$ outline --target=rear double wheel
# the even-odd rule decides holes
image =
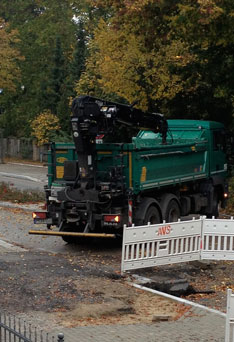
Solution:
[[[160,216],[159,211],[156,207],[156,206],[151,205],[147,210],[143,221],[143,224],[146,225],[149,223],[152,224],[156,224],[160,223]]]
[[[177,222],[180,217],[180,208],[176,200],[173,199],[168,203],[165,214],[165,218],[166,222]]]

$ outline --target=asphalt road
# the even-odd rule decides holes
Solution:
[[[0,207],[0,239],[13,244],[20,246],[29,250],[35,250],[45,251],[51,253],[57,253],[64,254],[71,253],[76,255],[78,253],[90,253],[91,251],[109,254],[112,250],[120,259],[121,253],[121,244],[116,242],[115,240],[87,239],[86,242],[81,245],[77,244],[68,244],[63,241],[61,237],[52,236],[34,235],[27,233],[32,229],[47,230],[46,225],[34,225],[32,217],[32,212],[23,210],[21,209]],[[40,210],[39,205],[37,210]]]
[[[44,191],[44,187],[47,183],[47,166],[40,166],[27,164],[11,163],[7,163],[5,164],[0,164],[0,182],[8,183],[12,186],[20,190],[33,190]]]

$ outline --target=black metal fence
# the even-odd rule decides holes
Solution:
[[[64,342],[64,336],[62,333],[58,334],[57,338],[48,334],[37,328],[32,326],[31,324],[28,324],[20,318],[16,318],[15,316],[0,312],[0,342],[58,342]]]

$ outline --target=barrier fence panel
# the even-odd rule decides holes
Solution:
[[[226,319],[225,338],[225,342],[233,342],[234,340],[234,294],[232,294],[232,290],[228,288],[227,293],[227,308]]]
[[[202,218],[198,219],[199,220],[182,221],[152,225],[140,226],[124,227],[123,245],[122,252],[122,263],[121,268],[122,272],[129,270],[156,266],[181,262],[196,260],[200,260],[200,252],[201,234]]]
[[[203,219],[202,237],[201,259],[218,260],[234,260],[234,222],[233,218],[229,219]]]

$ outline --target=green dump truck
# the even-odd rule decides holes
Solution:
[[[167,120],[160,114],[144,113],[134,107],[105,101],[87,96],[83,96],[75,100],[73,104],[72,129],[74,144],[60,143],[53,143],[49,152],[48,161],[48,185],[46,189],[47,211],[33,213],[35,223],[46,223],[49,229],[54,226],[58,227],[58,234],[49,230],[47,234],[61,235],[65,241],[70,242],[78,236],[117,236],[122,234],[124,225],[144,225],[148,223],[173,222],[184,216],[191,214],[198,214],[217,217],[219,213],[219,206],[224,207],[228,196],[227,176],[228,178],[227,137],[224,127],[221,123],[207,121],[185,120]],[[46,230],[41,233],[46,235]]]

